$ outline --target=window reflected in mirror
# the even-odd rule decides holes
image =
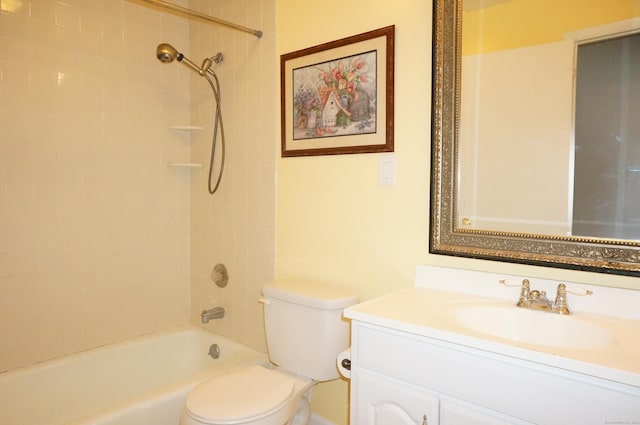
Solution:
[[[575,167],[572,235],[625,239],[640,239],[640,34],[635,34],[582,44],[577,49],[576,99],[575,120]]]

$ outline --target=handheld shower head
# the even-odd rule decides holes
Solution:
[[[210,69],[214,61],[217,65],[222,62],[222,54],[220,53],[211,58],[205,58],[201,67],[199,67],[181,53],[176,50],[173,46],[167,43],[162,43],[157,46],[156,55],[159,60],[164,63],[169,63],[175,60],[182,63],[202,76],[204,76],[208,71],[211,75],[214,72]]]
[[[218,189],[223,173],[225,158],[225,142],[221,108],[219,81],[217,75],[211,68],[213,63],[220,64],[223,60],[222,53],[218,53],[212,57],[204,59],[201,66],[197,65],[168,43],[162,43],[157,46],[156,53],[158,60],[164,63],[169,63],[177,60],[206,79],[210,86],[213,92],[216,105],[214,129],[210,161],[208,183],[209,194],[214,194]],[[222,140],[221,154],[222,158],[220,164],[218,176],[214,185],[212,179],[212,172],[214,168],[214,162],[218,129],[219,127]],[[214,82],[210,77],[213,77]]]
[[[177,59],[177,61],[182,63],[197,72],[201,75],[204,75],[204,71],[181,53],[180,53],[171,45],[167,43],[162,43],[157,46],[156,55],[159,60],[164,63],[168,63],[172,62]]]
[[[171,45],[166,43],[162,43],[157,46],[156,54],[158,59],[162,62],[167,63],[171,62],[177,58],[180,62],[182,55]]]

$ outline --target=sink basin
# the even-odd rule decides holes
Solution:
[[[579,349],[593,349],[609,347],[615,343],[615,339],[608,330],[576,315],[563,316],[556,314],[519,308],[506,302],[459,302],[447,305],[447,309],[457,323],[464,328],[487,335],[519,342],[534,344],[543,346]]]

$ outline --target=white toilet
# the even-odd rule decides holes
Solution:
[[[256,365],[213,377],[198,385],[188,395],[179,425],[229,425],[236,424],[259,425],[305,425],[309,423],[310,412],[309,403],[305,395],[316,382],[331,380],[340,377],[335,363],[337,356],[349,346],[349,325],[342,317],[343,309],[358,302],[357,296],[345,290],[316,283],[289,280],[264,284],[262,290],[263,296],[265,328],[269,358],[274,365]]]

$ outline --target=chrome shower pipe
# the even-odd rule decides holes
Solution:
[[[218,24],[251,34],[260,39],[264,33],[260,30],[257,30],[238,25],[218,18],[213,17],[197,11],[180,6],[161,0],[138,0],[155,6],[158,6],[178,13],[210,22]],[[134,0],[128,0],[134,2]]]

